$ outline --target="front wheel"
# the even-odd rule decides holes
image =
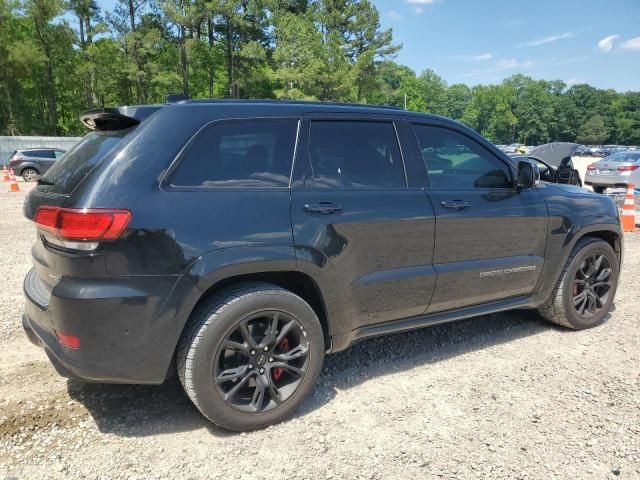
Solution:
[[[262,428],[281,421],[291,415],[312,391],[321,369],[324,353],[324,338],[320,323],[313,309],[302,299],[288,290],[267,283],[250,283],[228,288],[206,301],[194,311],[178,348],[176,360],[179,377],[187,394],[203,415],[216,424],[229,430],[244,431]]]
[[[30,182],[34,180],[34,178],[38,173],[35,169],[29,168],[25,168],[22,173],[22,177],[25,182]]]
[[[547,302],[538,308],[539,313],[546,319],[554,323],[570,328],[579,330],[593,327],[603,322],[613,302],[617,287],[619,274],[619,262],[618,257],[611,246],[605,241],[595,238],[584,238],[579,240],[573,250],[550,298]]]

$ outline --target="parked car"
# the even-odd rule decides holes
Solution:
[[[26,276],[23,327],[30,340],[43,348],[60,375],[91,381],[160,384],[175,370],[189,398],[208,419],[229,430],[262,428],[290,416],[313,390],[326,353],[338,352],[363,339],[511,309],[536,308],[549,321],[574,329],[590,328],[604,321],[615,296],[624,242],[617,210],[612,199],[572,186],[539,182],[538,167],[530,161],[513,162],[477,132],[449,119],[388,108],[300,102],[241,101],[187,101],[176,104],[92,110],[80,118],[93,131],[44,175],[26,198],[24,212],[38,230],[32,251],[34,267]]]
[[[36,175],[43,175],[65,152],[65,150],[54,148],[29,148],[14,151],[8,160],[10,166],[18,176],[22,176],[25,181],[29,182],[34,180]]]
[[[503,151],[508,154],[517,154],[519,149],[524,148],[523,144],[516,143],[512,143],[504,148]]]
[[[628,184],[640,185],[640,152],[634,151],[626,151],[611,155],[588,166],[585,178],[585,184],[591,186],[596,193],[603,193],[606,188],[627,188]]]
[[[571,157],[564,157],[557,167],[537,157],[516,155],[511,158],[516,164],[523,160],[533,161],[537,166],[540,173],[540,179],[547,182],[574,185],[582,188],[582,181],[580,177],[579,172],[574,166]]]

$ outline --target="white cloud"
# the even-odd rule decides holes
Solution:
[[[587,83],[587,80],[582,78],[570,78],[565,81],[566,85],[570,87],[574,85],[583,84]]]
[[[386,13],[386,16],[390,19],[394,21],[399,21],[403,18],[401,14],[394,10],[391,10]]]
[[[480,62],[492,59],[493,55],[489,52],[485,52],[487,53],[481,53],[481,54],[461,56],[453,57],[453,59],[468,62]]]
[[[527,47],[538,46],[554,42],[565,39],[570,39],[576,36],[573,32],[563,32],[565,33],[550,36],[528,42],[518,44],[517,46],[522,47]]]
[[[486,69],[482,70],[478,70],[461,76],[466,77],[474,77],[494,73],[502,72],[510,70],[519,69],[526,69],[532,67],[536,62],[532,60],[520,61],[514,58],[507,58],[498,60],[493,67]]]
[[[617,35],[611,35],[601,39],[597,44],[598,49],[604,52],[608,52],[609,51],[613,48],[614,44],[614,42],[621,36]]]
[[[412,10],[414,14],[418,15],[424,13],[425,10],[424,7],[435,3],[440,0],[406,0],[406,3],[413,6]]]
[[[622,48],[628,50],[634,50],[640,51],[640,37],[636,37],[625,41],[619,46]]]
[[[471,59],[473,61],[480,61],[489,60],[494,57],[493,56],[491,53],[487,52],[487,53],[480,54],[472,56]]]
[[[510,28],[514,28],[519,27],[525,24],[527,22],[523,19],[515,18],[511,19],[508,19],[501,22],[504,27]]]

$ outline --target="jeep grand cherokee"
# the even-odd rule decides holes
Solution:
[[[568,328],[585,329],[603,322],[615,296],[622,254],[622,237],[618,213],[612,200],[576,187],[541,182],[536,165],[526,160],[514,165],[501,151],[469,128],[445,118],[385,108],[327,104],[256,101],[184,101],[176,104],[91,110],[80,117],[91,132],[41,178],[25,203],[25,214],[37,227],[32,269],[25,278],[26,310],[22,321],[28,338],[43,347],[60,375],[93,381],[160,384],[176,368],[187,395],[208,419],[227,429],[246,430],[267,426],[288,417],[313,390],[325,354],[339,351],[362,339],[510,309],[537,308],[544,318]]]

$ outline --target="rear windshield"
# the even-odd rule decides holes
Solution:
[[[612,155],[606,158],[607,161],[620,162],[635,162],[640,159],[640,152],[621,152]]]
[[[43,175],[42,182],[48,192],[64,194],[69,194],[82,180],[99,161],[129,133],[136,127],[113,132],[91,132],[65,154]]]

